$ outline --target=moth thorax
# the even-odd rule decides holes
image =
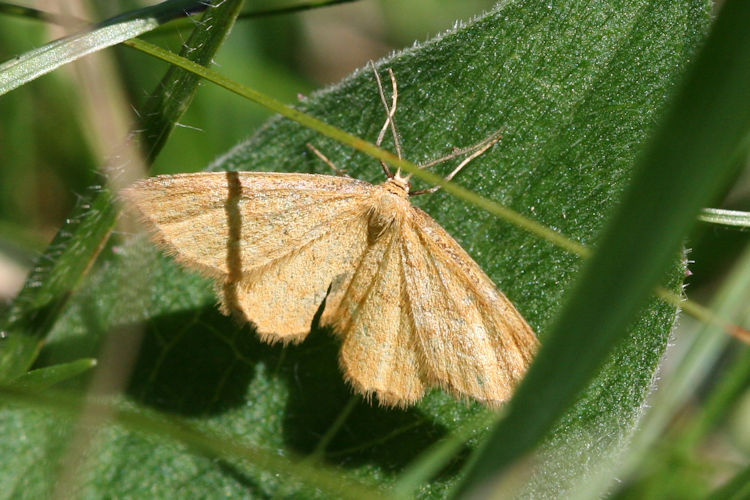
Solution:
[[[368,226],[369,239],[371,243],[379,238],[395,225],[400,225],[402,219],[408,212],[410,205],[407,192],[395,186],[389,185],[394,179],[390,179],[383,185],[383,189],[371,209],[369,215]]]

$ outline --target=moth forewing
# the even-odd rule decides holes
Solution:
[[[235,312],[255,324],[266,341],[301,341],[309,331],[312,317],[322,301],[333,278],[347,270],[363,251],[366,241],[363,223],[372,185],[358,180],[336,177],[299,174],[217,172],[155,177],[139,182],[123,192],[123,197],[136,207],[153,233],[155,241],[183,264],[216,279],[223,312]]]

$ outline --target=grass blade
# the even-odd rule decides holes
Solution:
[[[750,213],[742,211],[707,208],[702,210],[698,220],[714,224],[744,228],[750,227]]]
[[[94,368],[97,364],[95,359],[91,358],[84,358],[70,362],[58,364],[33,370],[12,381],[13,387],[21,391],[37,391],[42,390],[78,376]]]
[[[168,21],[185,16],[188,12],[205,8],[205,4],[191,0],[171,0],[153,7],[143,8],[103,22],[87,31],[56,40],[8,61],[0,65],[0,96],[61,66],[93,52],[112,46],[154,29]]]

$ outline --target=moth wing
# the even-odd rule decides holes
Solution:
[[[320,307],[330,287],[351,275],[368,247],[367,232],[368,226],[366,212],[346,214],[330,222],[328,231],[260,269],[251,280],[244,280],[238,283],[230,282],[223,288],[223,306],[232,310],[238,310],[248,319],[255,323],[262,338],[267,341],[299,342],[309,333],[314,315]]]
[[[219,278],[238,272],[244,277],[328,232],[331,224],[343,217],[355,216],[362,200],[367,198],[373,186],[365,182],[347,178],[310,174],[227,172],[207,172],[154,177],[140,181],[123,191],[124,198],[136,207],[155,234],[155,239],[185,265]]]
[[[367,203],[372,185],[349,178],[303,174],[214,172],[154,177],[137,183],[123,192],[124,197],[136,207],[154,233],[154,239],[180,262],[217,279],[220,284],[223,309],[237,311],[256,324],[259,332],[267,340],[301,340],[309,331],[312,320],[330,284],[339,274],[350,273],[367,246]]]
[[[347,379],[356,391],[368,397],[377,393],[379,404],[405,407],[418,401],[423,396],[425,387],[415,344],[414,325],[403,306],[406,284],[403,273],[398,229],[391,229],[374,241],[363,256],[352,276],[336,290],[332,290],[321,322],[332,324],[343,338],[340,354],[340,363]]]
[[[525,372],[539,343],[533,331],[513,305],[495,286],[457,242],[431,217],[417,208],[413,208],[410,221],[403,225],[402,240],[403,268],[407,294],[407,307],[414,323],[416,343],[429,385],[438,385],[455,394],[465,395],[490,404],[498,404],[510,398],[513,389]]]

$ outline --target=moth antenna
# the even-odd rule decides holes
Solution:
[[[330,160],[320,151],[311,144],[307,142],[306,146],[319,158],[323,161],[332,169],[338,174],[342,176],[351,178],[345,170],[338,167]]]
[[[395,148],[399,159],[403,158],[400,135],[398,132],[395,120],[395,115],[397,107],[398,97],[398,87],[395,75],[392,69],[388,67],[388,72],[391,80],[392,88],[392,106],[389,115],[390,126],[392,133]]]
[[[402,152],[401,143],[394,118],[397,109],[398,95],[398,90],[396,78],[391,68],[388,68],[388,70],[392,85],[392,104],[389,106],[385,93],[381,78],[372,60],[369,65],[372,67],[378,87],[379,95],[386,111],[386,120],[379,133],[376,142],[376,146],[380,147],[385,135],[389,128],[391,129],[398,158],[402,159]],[[380,160],[381,165],[387,177],[391,179],[394,175],[386,163]]]

